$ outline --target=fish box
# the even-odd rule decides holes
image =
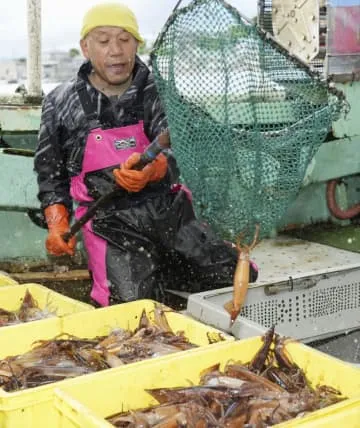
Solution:
[[[74,314],[63,319],[62,328],[63,332],[79,337],[90,338],[108,334],[112,328],[123,328],[133,330],[138,327],[142,311],[145,310],[150,320],[154,320],[155,301],[145,299],[99,309],[91,312]],[[200,346],[208,345],[226,340],[235,340],[235,338],[222,332],[215,328],[204,324],[185,315],[167,308],[166,310],[166,318],[173,332],[182,331],[191,343]]]
[[[259,335],[259,328],[267,329],[275,325],[278,333],[289,336],[307,343],[344,333],[360,327],[360,254],[306,241],[284,238],[273,240],[264,240],[253,250],[253,258],[259,267],[259,278],[257,282],[250,284],[244,305],[237,320],[231,327],[229,314],[224,308],[224,304],[232,299],[233,288],[229,287],[192,294],[188,298],[187,313],[195,319],[230,333],[239,339]]]
[[[10,312],[18,311],[22,304],[27,290],[29,291],[39,309],[44,312],[44,318],[33,320],[30,322],[42,322],[47,319],[53,317],[61,317],[83,311],[95,310],[92,306],[60,294],[41,285],[37,284],[18,284],[16,285],[0,287],[0,308]],[[8,326],[0,327],[0,332],[5,328],[18,327],[21,323]]]
[[[262,344],[260,336],[239,341],[222,343],[206,348],[198,349],[190,354],[173,355],[165,361],[153,360],[148,365],[128,366],[123,370],[110,371],[85,378],[79,378],[71,384],[64,384],[55,390],[55,406],[59,415],[61,428],[87,427],[108,428],[112,426],[105,418],[120,412],[139,409],[158,404],[145,390],[154,388],[171,387],[187,387],[198,384],[201,371],[218,363],[221,370],[230,361],[250,361]],[[304,370],[307,377],[313,385],[322,384],[336,388],[348,399],[339,403],[276,426],[280,427],[337,427],[358,428],[360,419],[360,370],[300,343],[289,343],[286,348],[294,361]]]
[[[50,340],[61,334],[65,333],[83,338],[92,338],[109,334],[114,328],[124,328],[132,330],[138,326],[142,311],[145,310],[149,318],[152,318],[156,302],[148,300],[137,301],[75,314],[69,316],[46,319],[41,323],[27,323],[15,327],[1,329],[0,340],[0,359],[13,355],[20,355],[30,350],[34,342],[41,340]],[[0,388],[0,427],[51,427],[56,426],[58,415],[53,405],[53,390],[60,385],[70,385],[79,378],[72,378],[33,388],[12,392],[7,392]],[[174,312],[165,307],[170,311],[166,313],[166,318],[171,329],[175,332],[182,330],[191,343],[200,346],[226,340],[234,341],[234,338],[179,313]],[[131,366],[141,367],[149,364],[151,360],[145,360],[116,368],[104,370],[103,373],[113,371],[122,371]],[[100,372],[81,376],[91,379]],[[198,348],[180,352],[185,354],[195,352]],[[155,358],[165,362],[169,355]]]

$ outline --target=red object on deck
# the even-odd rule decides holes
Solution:
[[[329,42],[329,51],[332,55],[360,53],[360,5],[355,6],[335,7],[331,9],[331,19],[330,24],[331,30]]]

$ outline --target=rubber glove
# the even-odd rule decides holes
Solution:
[[[155,182],[161,180],[166,174],[168,166],[166,155],[159,154],[156,159],[139,171],[131,168],[139,162],[141,154],[139,153],[133,153],[119,169],[114,169],[113,172],[116,183],[121,187],[130,192],[139,192],[150,182]]]
[[[56,256],[60,256],[66,254],[73,256],[75,252],[76,238],[72,237],[69,242],[65,242],[62,236],[65,232],[68,232],[70,228],[69,221],[69,213],[66,207],[61,204],[55,204],[47,207],[44,212],[48,227],[48,235],[46,241],[46,248],[49,253]]]

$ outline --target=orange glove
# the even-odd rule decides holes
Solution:
[[[121,187],[130,192],[139,192],[150,182],[155,182],[161,180],[166,174],[168,165],[166,156],[160,153],[156,158],[156,159],[139,171],[132,169],[131,168],[139,162],[141,154],[139,153],[133,153],[119,169],[114,169],[113,172],[117,184]]]
[[[45,216],[48,226],[48,236],[46,240],[46,248],[49,253],[56,256],[60,256],[65,254],[74,255],[75,251],[76,241],[75,237],[72,237],[69,242],[65,242],[62,236],[65,232],[68,232],[70,228],[69,223],[69,215],[68,211],[64,205],[60,204],[55,204],[47,207],[44,211]]]
[[[168,167],[168,163],[167,158],[164,154],[160,153],[155,159],[149,166],[153,166],[153,171],[152,175],[150,179],[151,182],[155,182],[159,181],[164,178],[167,172]]]

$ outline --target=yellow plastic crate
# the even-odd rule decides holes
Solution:
[[[0,308],[10,311],[16,310],[20,307],[27,289],[37,302],[41,309],[47,308],[58,316],[61,317],[84,311],[94,310],[95,308],[88,304],[73,299],[51,290],[41,285],[29,283],[30,284],[20,284],[9,286],[0,287]],[[18,323],[17,325],[5,327],[1,327],[0,331],[5,328],[19,327]],[[31,322],[42,322],[43,320],[33,321]]]
[[[215,345],[211,347],[199,349],[191,353],[174,355],[163,361],[155,360],[145,366],[128,366],[121,370],[108,371],[102,374],[98,373],[91,378],[79,378],[74,383],[60,386],[55,391],[55,406],[60,418],[59,427],[64,428],[84,427],[89,428],[97,427],[108,428],[112,426],[104,419],[121,411],[133,410],[146,407],[158,403],[144,390],[150,388],[188,386],[190,382],[198,384],[200,371],[219,362],[223,368],[229,360],[241,360],[245,362],[251,359],[262,343],[259,337],[233,342],[229,342]],[[360,370],[348,364],[299,343],[288,344],[288,349],[296,363],[302,367],[313,384],[326,384],[338,389],[350,399],[318,411],[300,419],[296,419],[277,425],[277,427],[333,427],[360,428]]]
[[[5,327],[0,330],[0,359],[13,355],[21,354],[27,352],[35,341],[51,339],[62,333],[67,333],[86,338],[92,338],[99,335],[107,335],[114,327],[120,327],[134,329],[138,324],[142,310],[145,308],[150,318],[156,302],[148,300],[137,301],[75,314],[61,318],[51,318],[41,321],[41,325],[37,322],[28,323],[13,327]],[[14,428],[23,427],[55,427],[59,417],[53,405],[53,392],[56,387],[70,385],[80,378],[74,378],[46,385],[17,392],[7,393],[0,388],[0,427]],[[166,315],[170,326],[174,331],[183,330],[190,341],[200,346],[209,344],[209,337],[213,340],[234,340],[234,338],[222,333],[215,329],[178,313],[168,311]],[[151,360],[145,360],[133,364],[96,373],[82,376],[90,379],[100,374],[117,370],[123,370],[131,366],[139,367],[148,365]],[[183,351],[176,354],[196,352],[197,348],[191,350]],[[156,359],[164,361],[170,356],[164,356]]]
[[[0,388],[0,427],[16,427],[54,426],[47,423],[47,413],[52,407],[52,395],[53,387],[47,386],[12,393],[8,393]],[[41,339],[46,340],[54,338],[61,330],[61,318],[55,317],[42,320],[41,322],[31,322],[22,324],[18,326],[4,327],[0,329],[0,359],[6,358],[7,356],[23,354],[31,349],[34,342]],[[44,426],[40,423],[44,419]]]
[[[63,319],[62,327],[62,331],[79,337],[88,338],[109,334],[114,327],[123,328],[133,330],[138,327],[141,314],[144,308],[149,318],[153,320],[153,313],[156,302],[148,299],[144,299],[119,305],[98,309],[94,312],[85,312],[71,315]],[[209,345],[209,341],[216,342],[227,340],[234,340],[234,337],[221,332],[213,327],[204,324],[180,313],[170,310],[166,312],[166,318],[171,328],[174,332],[179,331],[184,331],[186,337],[194,344],[200,346]]]
[[[18,282],[13,279],[9,276],[4,273],[1,273],[0,271],[0,286],[7,286],[14,285],[18,285]]]

